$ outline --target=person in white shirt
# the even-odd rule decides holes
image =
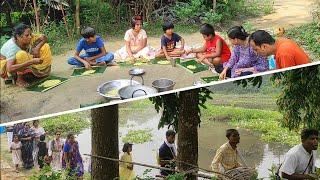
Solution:
[[[39,149],[37,145],[40,141],[40,136],[42,135],[46,135],[46,133],[44,129],[44,128],[39,125],[39,120],[35,120],[34,122],[33,120],[33,127],[31,128],[34,132],[34,136],[33,149],[33,155],[34,163],[35,167],[38,167],[38,153]]]
[[[301,133],[301,144],[295,146],[289,150],[285,156],[284,162],[281,166],[279,171],[282,178],[287,179],[303,180],[306,179],[317,179],[314,174],[315,172],[315,164],[316,158],[317,156],[316,151],[318,147],[318,137],[319,133],[317,130],[311,129],[304,129]]]

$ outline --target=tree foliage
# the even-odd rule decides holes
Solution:
[[[167,125],[167,126],[171,127],[172,126],[177,132],[178,130],[178,120],[180,109],[179,99],[180,97],[178,92],[161,96],[158,96],[150,98],[150,99],[155,106],[155,108],[158,113],[162,110],[162,115],[158,125],[158,129],[162,128]],[[206,108],[205,103],[208,99],[212,99],[211,95],[210,97],[211,91],[206,88],[201,88],[199,89],[198,90],[199,96],[198,109],[197,109],[199,116],[201,115],[200,108],[200,107],[205,108]],[[199,121],[199,126],[201,121]]]
[[[277,100],[277,104],[281,113],[284,115],[284,120],[283,118],[282,124],[290,129],[298,129],[302,127],[313,128],[320,129],[320,89],[320,66],[312,66],[276,74],[271,78],[277,86],[281,87],[282,91],[281,95]]]

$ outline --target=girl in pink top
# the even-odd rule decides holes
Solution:
[[[142,29],[143,22],[141,17],[135,17],[134,19],[133,17],[131,24],[132,28],[126,31],[124,39],[125,41],[125,46],[118,50],[115,54],[117,61],[123,61],[127,60],[134,61],[139,58],[151,59],[154,58],[155,54],[153,50],[148,46],[147,45],[147,36],[146,31]]]

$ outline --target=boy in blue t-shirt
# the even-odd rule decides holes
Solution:
[[[184,48],[185,42],[183,38],[179,35],[175,33],[174,32],[174,25],[170,22],[166,22],[163,26],[164,35],[161,38],[161,49],[157,52],[156,57],[166,57],[167,60],[170,60],[172,56],[173,57],[179,57],[183,54],[185,53]],[[181,41],[181,46],[180,48],[176,48],[176,43]]]
[[[94,29],[90,27],[86,27],[86,28],[82,30],[81,34],[83,37],[78,43],[76,49],[75,56],[68,59],[68,64],[78,66],[84,67],[87,69],[91,69],[91,65],[92,66],[115,65],[114,61],[113,63],[114,55],[111,53],[107,53],[104,44],[103,40],[100,36],[96,35],[96,33]],[[85,54],[80,55],[81,50],[85,50]]]

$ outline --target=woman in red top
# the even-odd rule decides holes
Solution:
[[[210,69],[214,68],[216,72],[221,73],[223,69],[223,64],[227,62],[230,58],[231,54],[230,50],[224,39],[217,35],[215,33],[213,26],[209,24],[205,24],[201,26],[200,31],[205,41],[205,43],[203,47],[196,49],[192,49],[188,51],[187,50],[187,54],[192,53],[196,53],[197,60],[199,63],[203,63],[209,66]]]

